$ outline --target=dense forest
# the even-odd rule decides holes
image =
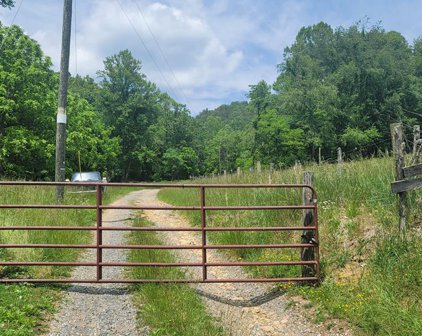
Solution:
[[[206,110],[193,118],[186,106],[178,103],[149,80],[143,72],[141,60],[137,60],[128,49],[104,59],[104,68],[97,70],[97,78],[72,76],[69,83],[66,164],[66,177],[78,168],[78,155],[80,155],[82,170],[98,170],[114,181],[166,180],[185,179],[194,176],[233,171],[238,167],[249,169],[259,160],[264,167],[273,164],[279,168],[292,165],[296,161],[306,162],[318,160],[319,150],[327,161],[335,157],[337,147],[341,146],[349,158],[373,155],[389,147],[389,123],[400,121],[409,127],[422,118],[422,39],[418,39],[411,44],[398,32],[384,30],[382,26],[359,23],[347,28],[339,27],[334,29],[324,22],[300,29],[292,45],[285,49],[277,67],[278,77],[274,83],[258,82],[251,85],[245,101],[221,106],[214,110]],[[50,58],[44,54],[37,42],[27,36],[19,26],[6,27],[0,23],[0,178],[40,180],[52,180],[54,176],[55,116],[57,109],[58,74],[53,71]]]

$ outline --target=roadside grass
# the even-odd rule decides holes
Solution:
[[[421,222],[422,192],[418,191],[409,193],[410,214],[409,218],[410,228],[404,238],[398,232],[396,197],[390,190],[390,184],[394,179],[392,158],[384,157],[345,163],[340,167],[336,165],[319,165],[299,166],[277,172],[245,173],[240,176],[234,175],[222,176],[212,179],[198,179],[193,183],[301,183],[304,171],[313,171],[315,175],[315,187],[318,194],[319,210],[320,243],[323,281],[319,287],[300,287],[289,284],[281,286],[310,299],[317,313],[317,321],[332,317],[348,319],[362,335],[422,335],[422,253],[422,247],[420,230]],[[263,204],[267,205],[300,204],[301,191],[258,189],[207,189],[207,205],[242,205]],[[207,211],[209,226],[256,226],[269,225],[292,226],[302,225],[300,212],[278,213],[274,211],[245,211],[235,212]],[[208,236],[215,243],[238,244],[247,242],[255,244],[299,242],[301,232],[277,234],[224,232]],[[299,250],[254,249],[233,251],[238,259],[257,261],[299,260]],[[192,189],[177,190],[168,188],[159,192],[159,198],[168,203],[180,205],[199,205],[199,191]],[[300,268],[279,267],[251,268],[253,276],[300,276]],[[201,224],[199,214],[185,211],[184,215],[195,225]]]
[[[131,286],[134,297],[134,302],[138,309],[140,315],[138,320],[141,325],[145,323],[152,328],[150,335],[161,336],[213,336],[224,335],[223,330],[212,317],[208,315],[202,302],[193,288],[186,284],[173,284],[139,284]],[[183,271],[175,267],[132,267],[127,270],[131,278],[140,279],[181,279],[185,276]],[[177,262],[168,250],[130,250],[128,259],[132,262]],[[129,244],[162,245],[161,241],[155,232],[131,232],[129,236]],[[153,224],[138,216],[134,221],[133,226],[153,226]]]
[[[0,335],[11,336],[26,336],[40,334],[45,331],[46,321],[53,312],[65,286],[61,285],[0,284]],[[26,209],[22,210],[8,209],[0,209],[0,226],[30,225],[35,226],[92,226],[95,219],[95,211],[85,210]],[[37,244],[44,243],[67,244],[89,244],[93,233],[85,231],[23,231],[19,230],[5,231],[0,230],[0,244]],[[22,249],[0,248],[0,261],[76,261],[83,250],[77,249],[61,249],[57,248],[35,249]],[[0,186],[0,204],[55,204],[55,187]],[[37,267],[17,266],[0,266],[0,278],[53,278],[69,276],[72,268],[60,266],[41,266]],[[65,204],[95,204],[95,193],[66,193]],[[134,190],[134,188],[108,188],[103,200],[104,204],[108,204],[127,193]]]

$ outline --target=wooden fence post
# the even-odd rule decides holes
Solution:
[[[237,167],[237,176],[240,176],[241,174],[241,168],[239,167]]]
[[[310,226],[314,226],[314,214],[312,209],[303,209],[302,213],[303,223],[304,227]],[[311,247],[305,247],[301,249],[301,261],[311,261],[315,260],[315,249]],[[302,265],[302,277],[312,277],[316,276],[316,269],[315,265]],[[312,191],[308,188],[303,188],[302,196],[303,198],[303,205],[313,205],[313,198]],[[315,231],[313,230],[304,230],[301,239],[301,243],[305,244],[310,243],[314,241]],[[313,172],[304,172],[303,180],[303,184],[309,185],[313,187],[314,183],[314,176]]]
[[[405,165],[404,150],[403,132],[403,128],[401,123],[395,123],[390,125],[390,130],[391,134],[392,142],[393,153],[395,161],[395,180],[399,181],[404,179],[404,173],[403,169]],[[399,228],[401,232],[404,232],[406,228],[406,215],[407,211],[406,207],[407,201],[407,192],[398,192],[399,218]]]
[[[321,147],[319,147],[318,150],[318,164],[321,165],[322,161]]]
[[[270,163],[269,172],[269,176],[268,183],[271,184],[272,184],[272,176],[274,169],[274,163]]]
[[[342,147],[338,147],[337,152],[338,156],[337,154],[337,161],[340,166],[343,162],[343,156],[341,148]]]
[[[257,173],[261,173],[261,162],[259,161],[257,161],[256,166]]]
[[[419,147],[421,146],[420,141],[420,127],[419,125],[415,125],[413,129],[414,140],[413,143],[413,151],[412,164],[418,164],[419,162],[419,157],[420,151]]]

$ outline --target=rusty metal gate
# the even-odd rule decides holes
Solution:
[[[0,242],[0,249],[23,249],[27,248],[40,249],[56,248],[89,249],[96,249],[96,262],[25,261],[0,261],[0,266],[87,266],[96,268],[96,277],[87,279],[56,278],[52,279],[14,278],[0,278],[0,283],[14,283],[18,282],[39,283],[159,283],[168,282],[177,283],[261,282],[318,281],[320,276],[318,237],[318,223],[316,193],[312,186],[301,184],[162,184],[140,183],[92,183],[18,182],[0,181],[0,186],[38,186],[93,187],[96,194],[96,205],[56,204],[0,204],[0,212],[4,209],[90,209],[96,211],[96,226],[33,226],[29,225],[7,226],[0,222],[0,239],[2,232],[9,230],[45,230],[49,231],[58,230],[65,230],[69,231],[84,230],[95,232],[95,244],[5,244]],[[307,189],[312,193],[312,204],[284,205],[224,206],[209,206],[206,202],[206,190],[218,188],[246,188],[297,189],[301,191]],[[194,188],[199,190],[199,206],[119,206],[103,205],[103,187],[164,188]],[[207,223],[207,212],[219,210],[230,211],[277,210],[282,211],[302,210],[313,213],[312,222],[307,227],[300,225],[296,226],[220,227],[210,227]],[[199,211],[201,215],[201,225],[197,227],[163,227],[103,226],[103,211],[108,209],[123,209],[136,211],[143,210],[178,210]],[[192,231],[201,233],[201,245],[107,245],[102,243],[104,231]],[[221,245],[207,243],[207,233],[212,231],[283,231],[312,232],[313,241],[308,243],[292,244],[267,244]],[[202,262],[194,263],[179,262],[169,263],[156,262],[146,263],[124,262],[103,262],[103,251],[112,249],[173,249],[200,250],[202,254]],[[252,249],[287,249],[312,250],[313,260],[278,261],[208,262],[207,251],[211,249]],[[283,265],[287,266],[298,265],[312,268],[314,276],[268,278],[220,279],[208,278],[207,267],[254,266],[269,266],[271,265]],[[198,279],[113,279],[103,278],[103,268],[108,267],[202,267],[202,277]]]

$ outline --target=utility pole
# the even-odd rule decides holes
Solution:
[[[59,93],[58,98],[57,124],[56,137],[56,147],[55,170],[55,182],[63,182],[65,179],[65,152],[66,130],[67,87],[68,85],[69,60],[71,28],[72,6],[72,0],[64,0],[63,15],[62,40],[60,71]],[[64,195],[64,186],[56,186],[56,197],[58,202],[63,201]]]

